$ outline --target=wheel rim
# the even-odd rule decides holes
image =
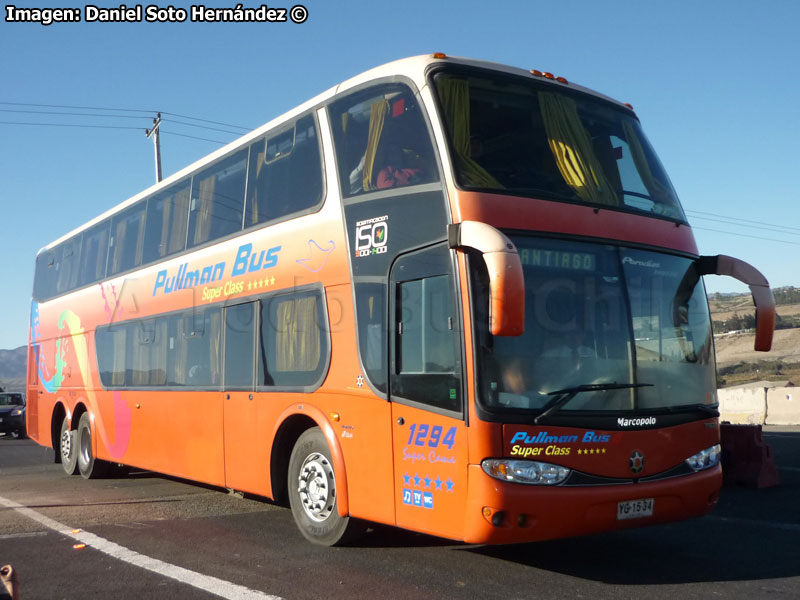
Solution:
[[[91,460],[91,435],[88,428],[80,430],[79,451],[79,458],[83,465],[88,465]]]
[[[70,429],[65,429],[62,434],[61,439],[61,454],[63,459],[68,459],[71,457],[72,445],[72,438]]]
[[[329,460],[320,453],[315,452],[309,455],[302,464],[298,478],[298,491],[302,506],[304,511],[309,518],[317,522],[321,522],[327,519],[333,510],[335,502],[335,481],[332,466]]]

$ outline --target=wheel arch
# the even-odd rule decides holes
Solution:
[[[55,405],[51,414],[50,435],[50,441],[52,449],[55,451],[54,463],[61,463],[60,442],[60,436],[62,423],[67,414],[67,411],[63,403],[59,401]]]
[[[338,512],[341,517],[349,516],[349,505],[346,468],[342,450],[333,427],[320,409],[306,405],[298,405],[286,410],[277,421],[273,437],[270,459],[270,472],[272,497],[276,502],[288,504],[287,492],[289,460],[296,441],[303,432],[313,427],[319,427],[323,434],[330,450],[336,479]]]

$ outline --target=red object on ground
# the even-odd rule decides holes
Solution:
[[[762,425],[736,425],[724,423],[720,425],[722,453],[723,474],[725,483],[733,483],[756,489],[777,486],[780,482],[771,447],[762,440]]]

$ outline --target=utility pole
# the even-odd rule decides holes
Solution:
[[[147,138],[153,137],[154,142],[155,156],[156,182],[158,183],[162,180],[161,155],[159,129],[161,122],[161,113],[159,112],[156,119],[153,119],[153,126],[150,130],[145,130]]]

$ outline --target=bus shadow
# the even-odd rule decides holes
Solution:
[[[800,576],[800,563],[796,559],[799,525],[769,526],[731,523],[719,518],[706,517],[684,523],[603,534],[587,537],[518,545],[468,548],[466,551],[527,566],[609,584],[624,585],[650,585],[755,580]]]
[[[362,549],[391,548],[422,548],[445,547],[458,545],[459,542],[402,529],[387,525],[369,523],[367,531],[357,539],[350,543],[348,547]]]

